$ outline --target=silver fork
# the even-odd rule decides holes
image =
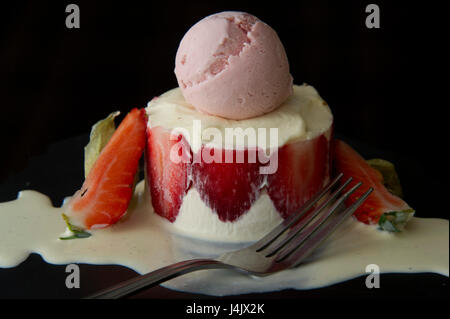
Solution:
[[[198,270],[224,268],[242,271],[252,275],[264,276],[299,265],[331,234],[335,231],[342,222],[356,210],[373,190],[371,187],[350,206],[344,209],[340,209],[345,201],[362,183],[358,183],[342,195],[343,189],[351,182],[352,178],[349,179],[330,194],[329,193],[342,177],[341,173],[325,187],[325,188],[304,204],[299,213],[291,215],[260,240],[246,248],[225,253],[215,259],[206,259],[200,258],[183,261],[164,267],[149,273],[126,281],[88,297],[104,299],[109,298],[120,298],[142,289],[150,287],[184,274]]]

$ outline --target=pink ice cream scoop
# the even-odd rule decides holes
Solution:
[[[195,24],[184,36],[177,50],[175,72],[178,83],[187,102],[201,112],[235,120],[255,117],[274,110],[292,94],[293,79],[289,71],[289,63],[283,46],[276,32],[269,26],[257,18],[249,14],[241,12],[222,12],[207,17]]]

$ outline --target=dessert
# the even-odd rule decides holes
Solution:
[[[150,210],[171,223],[171,230],[193,237],[217,241],[236,242],[254,241],[262,237],[285,218],[294,213],[329,181],[332,173],[332,149],[335,156],[335,169],[366,184],[348,200],[353,201],[371,185],[377,190],[355,214],[360,221],[393,231],[400,230],[414,212],[404,201],[389,192],[383,184],[379,172],[371,167],[353,150],[343,142],[333,140],[333,116],[329,107],[314,88],[308,85],[293,85],[285,50],[274,30],[254,16],[240,12],[222,12],[205,18],[193,26],[182,39],[177,53],[175,73],[180,86],[152,99],[145,110],[132,110],[113,135],[95,163],[83,186],[65,206],[64,218],[70,230],[80,237],[85,236],[84,230],[106,227],[115,223],[125,214],[130,201],[138,161],[145,147],[146,196]],[[104,135],[110,138],[110,128]]]
[[[223,12],[206,17],[191,28],[183,38],[177,51],[175,72],[180,87],[152,100],[147,107],[148,123],[146,162],[147,183],[154,212],[170,221],[177,230],[193,236],[223,241],[257,240],[282,220],[296,211],[330,180],[331,142],[333,117],[328,106],[311,85],[293,86],[285,50],[274,30],[254,16],[241,12]],[[179,154],[179,159],[172,158],[174,148]]]
[[[255,118],[236,121],[199,113],[185,101],[179,89],[174,89],[151,101],[147,107],[148,123],[148,138],[146,154],[147,180],[153,207],[156,213],[170,221],[177,230],[197,237],[227,241],[252,240],[258,239],[290,214],[298,210],[301,205],[328,182],[330,175],[330,148],[333,118],[329,108],[311,85],[294,86],[293,95],[274,111]],[[259,128],[268,133],[264,138],[270,138],[270,127],[278,132],[271,145],[260,135],[255,138],[252,145],[236,138],[227,143],[225,134],[235,129],[255,131],[257,136]],[[195,120],[205,133],[212,127],[220,138],[208,140],[208,134],[195,133]],[[177,143],[183,155],[178,164],[170,159],[170,152]],[[255,157],[254,162],[248,159],[253,150]],[[240,163],[235,162],[240,155],[245,160]],[[212,152],[215,156],[210,163],[208,157]],[[226,163],[227,155],[235,161]],[[267,174],[260,173],[261,168],[266,168]],[[271,156],[264,157],[271,150]]]
[[[214,256],[259,238],[299,207],[328,181],[335,169],[364,182],[364,189],[370,186],[376,188],[369,199],[355,214],[356,219],[349,219],[307,263],[298,268],[256,280],[231,272],[200,272],[168,282],[167,286],[178,290],[218,295],[270,291],[288,288],[305,289],[321,287],[364,274],[368,263],[376,263],[383,272],[435,272],[448,276],[448,220],[412,218],[413,211],[404,201],[389,192],[398,194],[394,179],[384,174],[390,168],[378,160],[367,162],[343,141],[333,139],[333,115],[314,87],[293,85],[285,98],[248,115],[239,103],[204,109],[187,101],[184,96],[187,86],[171,90],[152,100],[146,109],[133,109],[124,119],[116,131],[111,125],[117,113],[112,113],[107,119],[108,123],[97,123],[99,141],[85,160],[86,180],[79,191],[61,207],[53,207],[48,197],[33,191],[21,191],[17,200],[0,204],[0,267],[13,267],[24,261],[31,252],[38,252],[46,262],[61,264],[77,262],[100,264],[120,264],[143,274],[175,262],[202,256]],[[222,13],[233,31],[248,31],[248,27],[262,22],[249,15],[240,13]],[[245,83],[239,80],[239,87],[223,86],[207,77],[215,95],[226,91],[236,98],[238,89],[245,94],[249,91]],[[242,75],[243,68],[236,68],[220,55],[216,70]],[[146,178],[134,188],[135,174],[145,149]],[[78,240],[55,240],[66,222],[68,229],[66,239],[91,238]],[[249,45],[245,39],[229,46],[232,61],[234,49]],[[399,232],[409,219],[411,228],[400,236],[379,231]],[[181,232],[195,238],[179,237],[176,232]],[[280,78],[291,79],[287,69]],[[379,223],[379,228],[367,226]],[[226,139],[230,130],[233,138]]]
[[[126,212],[130,202],[139,160],[145,148],[145,200],[151,214],[155,213],[170,223],[170,229],[192,237],[223,242],[244,242],[258,240],[291,214],[298,212],[305,202],[324,187],[330,179],[334,169],[356,179],[348,187],[359,181],[366,183],[348,199],[347,205],[353,202],[369,187],[375,188],[375,192],[355,213],[356,218],[365,224],[379,224],[382,230],[400,231],[414,213],[407,203],[387,189],[385,179],[379,171],[389,172],[380,161],[376,170],[348,145],[333,138],[333,116],[327,104],[313,87],[308,85],[293,85],[284,48],[274,30],[257,18],[244,12],[222,12],[205,18],[193,26],[182,39],[177,53],[175,73],[180,86],[150,100],[146,109],[133,109],[113,134],[114,113],[94,127],[94,131],[104,127],[104,134],[95,132],[100,139],[93,147],[98,153],[105,140],[110,139],[95,161],[90,158],[86,159],[86,167],[93,167],[81,189],[64,206],[64,220],[75,237],[87,237],[85,230],[107,227],[117,222]],[[266,99],[267,91],[274,93]]]

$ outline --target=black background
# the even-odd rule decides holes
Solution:
[[[16,194],[16,189],[10,188],[15,182],[45,176],[46,170],[52,171],[53,187],[69,195],[79,187],[82,180],[82,148],[56,156],[76,156],[76,176],[66,177],[64,169],[67,160],[46,168],[41,156],[59,150],[61,143],[87,134],[94,123],[114,110],[120,110],[124,114],[133,107],[144,107],[150,99],[177,85],[173,71],[175,56],[179,41],[190,26],[207,15],[226,10],[246,11],[257,16],[276,30],[286,49],[295,84],[307,83],[316,87],[333,111],[337,133],[350,141],[354,140],[370,147],[370,156],[383,156],[396,164],[403,186],[407,202],[416,209],[418,217],[448,217],[447,154],[447,99],[438,97],[442,86],[448,84],[443,71],[442,45],[446,40],[439,15],[444,9],[433,2],[373,1],[212,1],[19,1],[0,5],[0,91],[1,123],[0,191]],[[373,2],[379,5],[381,13],[381,29],[366,29],[366,5]],[[70,3],[78,4],[81,11],[81,29],[67,29],[65,8]]]

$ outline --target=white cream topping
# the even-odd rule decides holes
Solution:
[[[231,120],[205,114],[198,112],[185,101],[179,88],[173,89],[150,101],[146,109],[149,119],[148,123],[149,127],[161,126],[169,130],[177,130],[184,135],[194,152],[198,151],[203,143],[218,148],[232,149],[250,147],[257,147],[266,150],[275,143],[277,147],[293,142],[313,138],[327,131],[333,123],[333,117],[329,107],[312,86],[306,85],[294,85],[293,94],[277,109],[261,116],[244,120]],[[240,140],[235,138],[231,140],[226,140],[226,130],[241,128],[245,133],[248,128],[256,130],[256,141],[245,139]],[[195,125],[200,121],[201,126],[201,140],[195,140]],[[270,144],[270,128],[277,128],[277,139]],[[218,131],[224,139],[220,140],[211,138],[210,134]],[[257,129],[265,129],[265,138],[258,133]]]

